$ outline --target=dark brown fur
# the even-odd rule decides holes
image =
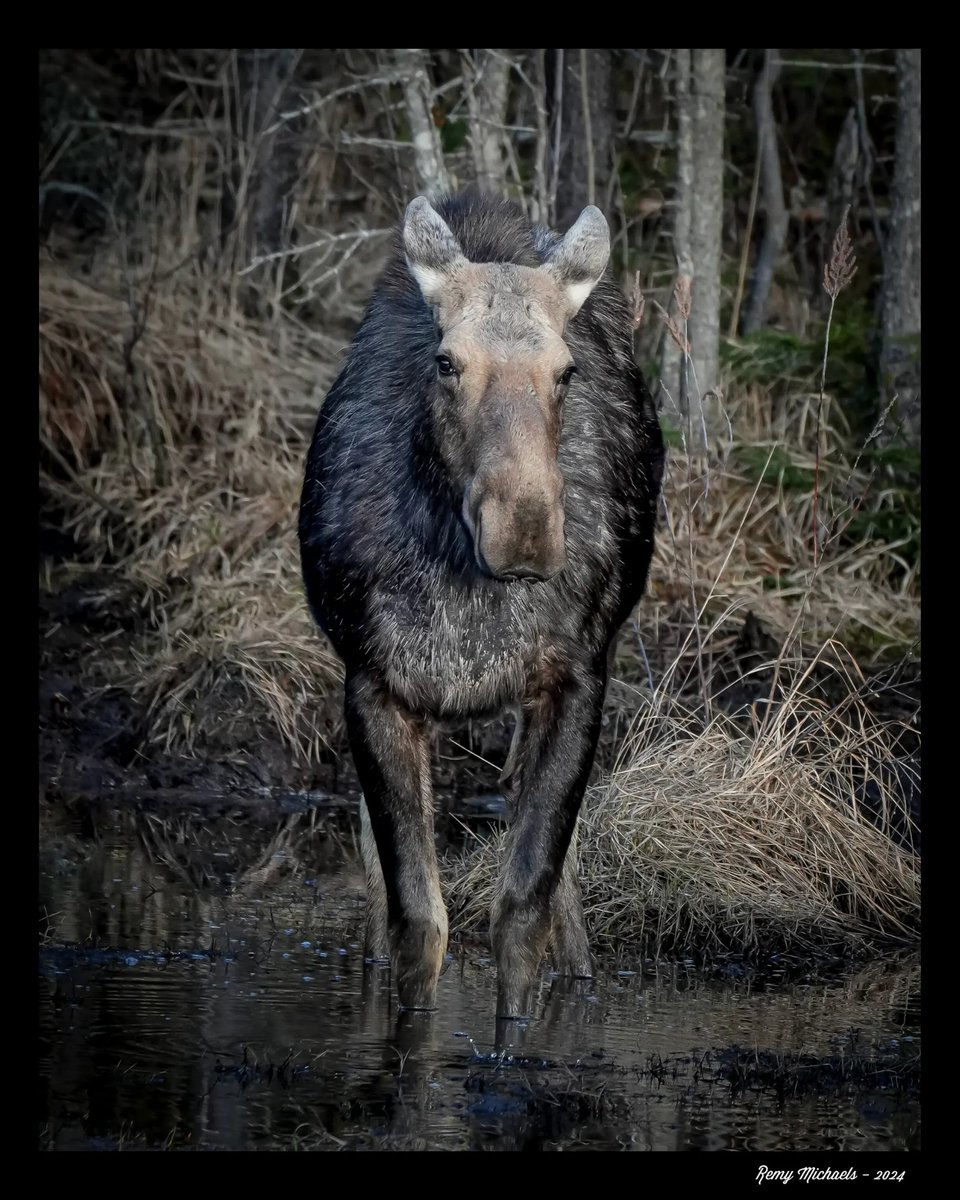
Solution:
[[[363,841],[370,896],[369,951],[392,956],[402,1006],[433,1007],[447,930],[433,840],[428,731],[432,721],[509,710],[519,717],[504,776],[511,825],[490,927],[498,965],[500,1015],[523,1016],[547,942],[552,939],[560,970],[588,975],[591,964],[572,847],[576,817],[592,765],[614,638],[642,592],[651,554],[664,448],[653,406],[632,355],[632,320],[619,290],[599,277],[606,261],[606,227],[596,210],[587,210],[565,239],[529,224],[515,205],[476,193],[429,205],[415,201],[341,373],[322,407],[307,465],[300,524],[304,577],[312,609],[346,664],[346,724],[366,803]]]

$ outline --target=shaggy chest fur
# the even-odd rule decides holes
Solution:
[[[543,618],[543,611],[528,587],[472,590],[439,586],[436,581],[424,579],[422,587],[398,589],[378,586],[368,599],[368,651],[379,664],[388,689],[409,708],[436,717],[473,715],[499,710],[521,697],[540,667],[553,640]]]

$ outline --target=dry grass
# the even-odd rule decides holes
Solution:
[[[53,464],[44,481],[48,495],[64,514],[63,525],[87,551],[86,562],[62,565],[51,585],[94,571],[138,607],[132,640],[103,644],[96,658],[108,681],[128,686],[146,701],[154,741],[189,749],[210,722],[220,723],[250,705],[269,717],[287,745],[306,759],[317,755],[321,735],[309,712],[339,681],[339,666],[316,633],[304,602],[296,550],[295,519],[304,452],[302,408],[317,407],[332,366],[329,350],[321,356],[306,331],[282,327],[279,338],[248,326],[237,312],[228,320],[205,306],[204,290],[189,277],[151,295],[149,318],[133,352],[133,371],[124,361],[131,320],[117,280],[100,277],[92,287],[55,262],[41,267],[41,438]],[[241,690],[228,699],[223,690],[230,683]]]
[[[901,841],[913,823],[900,780],[892,779],[888,765],[896,752],[895,731],[871,718],[852,678],[846,698],[835,704],[806,690],[808,671],[798,672],[784,699],[748,734],[720,715],[704,724],[697,716],[683,717],[660,697],[639,710],[612,773],[588,793],[578,828],[578,854],[587,920],[595,942],[646,948],[646,952],[748,950],[775,943],[805,947],[833,939],[853,941],[880,938],[909,942],[919,930],[919,860]],[[461,928],[484,927],[493,901],[503,835],[474,845],[447,867],[449,894]],[[861,801],[867,783],[875,790],[872,820]],[[781,663],[781,679],[792,672]]]
[[[340,708],[332,704],[342,670],[307,613],[299,571],[295,520],[307,440],[351,327],[359,320],[381,252],[383,215],[379,191],[371,195],[362,219],[339,214],[333,169],[344,116],[358,122],[356,107],[323,106],[301,130],[296,233],[297,303],[292,302],[283,258],[251,269],[248,199],[259,139],[239,139],[225,114],[243,95],[237,56],[196,51],[196,76],[214,61],[216,86],[199,94],[188,86],[161,122],[141,158],[142,138],[126,144],[142,167],[134,200],[119,214],[110,211],[106,232],[80,244],[56,228],[40,252],[40,424],[42,496],[49,517],[81,547],[74,560],[46,566],[42,585],[53,593],[72,585],[98,589],[105,609],[127,608],[126,629],[115,628],[92,649],[88,682],[130,689],[147,707],[147,747],[194,753],[216,732],[218,743],[278,740],[300,764],[315,763]],[[155,83],[178,56],[159,51],[136,64]],[[219,203],[225,194],[235,195],[237,217],[227,226]],[[96,151],[98,130],[78,132]]]
[[[640,610],[641,619],[653,626],[655,642],[662,624],[677,623],[687,634],[695,610],[705,631],[746,605],[782,644],[800,636],[810,655],[831,638],[882,652],[916,647],[919,629],[918,567],[902,558],[899,544],[872,539],[853,542],[841,538],[850,514],[872,485],[869,477],[843,449],[849,438],[838,413],[825,414],[822,433],[832,450],[822,465],[821,521],[829,521],[831,533],[821,558],[815,560],[812,536],[814,505],[812,492],[790,482],[815,475],[816,394],[796,395],[776,407],[760,388],[741,393],[734,389],[726,407],[735,438],[733,450],[719,466],[688,460],[678,453],[668,457],[662,520],[647,593]],[[874,494],[870,503],[881,504],[883,497]],[[768,461],[763,483],[756,482]]]
[[[340,667],[306,612],[294,528],[304,456],[314,417],[382,259],[386,204],[379,192],[363,217],[342,218],[324,206],[320,184],[334,169],[321,151],[302,164],[299,273],[313,308],[279,304],[283,271],[262,274],[257,314],[244,299],[243,229],[221,231],[210,198],[223,183],[212,123],[158,143],[144,170],[136,222],[84,247],[51,238],[40,261],[40,428],[43,498],[48,513],[80,546],[77,555],[44,567],[43,587],[94,586],[129,618],[104,631],[87,655],[90,683],[123,686],[143,701],[147,717],[144,748],[202,754],[211,737],[278,742],[303,765],[315,764],[339,719]],[[881,764],[895,754],[895,734],[876,725],[859,699],[854,667],[847,706],[818,697],[809,668],[840,670],[851,645],[861,661],[918,644],[918,572],[894,543],[845,540],[845,523],[872,486],[871,504],[885,499],[854,459],[838,405],[812,391],[774,400],[764,389],[738,389],[733,380],[726,400],[735,448],[710,467],[674,451],[669,462],[659,538],[648,591],[617,661],[617,675],[637,688],[616,688],[611,701],[635,719],[613,775],[591,792],[582,818],[581,859],[590,923],[599,936],[669,942],[759,940],[767,927],[794,934],[905,934],[917,924],[917,862],[890,839],[899,800],[888,794],[886,824],[867,821],[853,801],[854,775],[882,775]],[[711,674],[748,607],[782,648],[780,684],[790,677],[787,700],[750,735],[714,713]],[[467,854],[453,894],[470,924],[486,920],[495,855]],[[811,491],[782,479],[758,483],[757,464],[789,462],[790,471],[814,478],[820,448],[818,516]],[[680,701],[701,706],[695,719],[681,714]]]

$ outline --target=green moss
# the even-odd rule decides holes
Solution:
[[[792,589],[798,586],[797,581],[790,576],[782,575],[765,575],[762,580],[762,585],[763,589],[768,591],[775,590],[787,590]]]
[[[661,419],[661,427],[664,441],[668,448],[682,448],[683,442],[683,436],[681,430],[677,427]]]
[[[737,382],[744,385],[761,384],[768,387],[780,383],[812,380],[819,367],[822,356],[822,343],[819,352],[815,343],[783,330],[765,329],[745,336],[735,342],[721,341],[721,361],[729,370]]]
[[[751,482],[772,485],[788,490],[811,491],[814,483],[813,471],[797,466],[781,446],[776,446],[772,452],[763,446],[749,445],[740,445],[735,448],[735,458]]]
[[[897,544],[897,556],[913,567],[919,559],[921,522],[920,503],[920,454],[918,449],[901,443],[882,446],[869,445],[860,453],[860,466],[870,471],[875,483],[868,489],[867,501],[878,493],[882,500],[874,507],[862,507],[852,515],[844,531],[844,542],[851,543],[866,540]]]
[[[462,119],[447,119],[440,128],[440,134],[443,153],[454,153],[458,151],[465,145],[468,132],[468,123]]]

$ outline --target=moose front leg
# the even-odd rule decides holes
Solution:
[[[551,927],[549,939],[554,965],[559,974],[581,979],[592,977],[592,965],[576,862],[576,832],[574,829],[551,905]],[[516,814],[519,784],[521,777],[519,767],[521,754],[527,744],[530,730],[530,710],[519,706],[514,710],[515,726],[507,759],[500,777],[500,784],[507,802],[508,817],[511,822]]]
[[[368,947],[382,939],[384,893],[387,939],[401,1007],[409,1009],[435,1008],[437,982],[447,942],[447,916],[441,897],[434,841],[429,741],[424,723],[410,716],[386,692],[366,676],[354,674],[347,678],[345,710],[348,736],[363,793],[382,874],[382,891],[370,896],[372,928],[368,928]],[[376,879],[367,836],[365,850],[368,880]]]
[[[509,781],[511,820],[491,922],[491,933],[498,969],[498,1016],[515,1017],[527,1015],[531,989],[552,931],[562,968],[574,974],[590,974],[589,958],[571,840],[596,749],[605,685],[605,671],[599,669],[580,678],[554,679],[526,702]]]

